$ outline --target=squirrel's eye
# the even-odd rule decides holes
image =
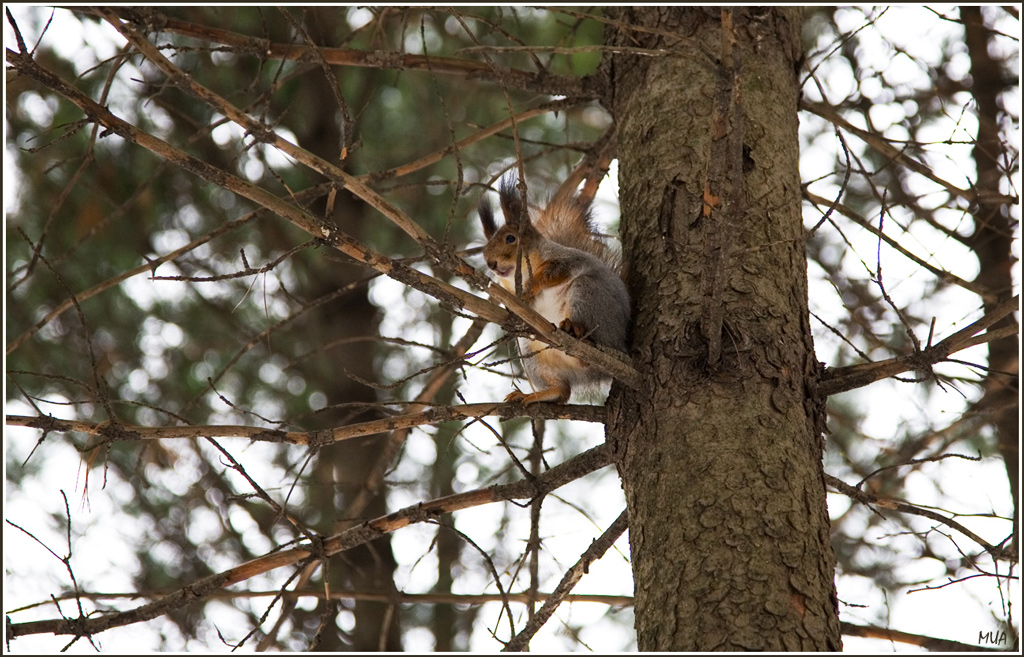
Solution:
[[[515,243],[516,239],[515,235],[509,234],[507,235],[506,236],[505,241],[507,244],[511,244]]]

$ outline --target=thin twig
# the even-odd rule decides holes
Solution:
[[[212,592],[273,570],[302,562],[321,549],[327,557],[369,542],[383,535],[412,524],[433,521],[439,516],[459,510],[515,499],[529,499],[555,489],[612,463],[612,453],[605,445],[600,445],[552,468],[537,478],[470,491],[416,504],[387,515],[366,522],[325,539],[314,549],[311,545],[271,553],[222,572],[194,581],[154,602],[123,612],[73,619],[50,619],[7,625],[7,637],[45,633],[90,636],[112,628],[154,619],[205,597]]]
[[[581,405],[535,404],[527,406],[515,403],[479,403],[453,406],[439,406],[422,411],[315,431],[287,431],[247,425],[195,425],[152,427],[124,424],[97,423],[42,416],[7,415],[6,420],[7,426],[23,426],[55,432],[73,431],[101,436],[111,440],[151,440],[180,438],[219,437],[240,437],[255,441],[320,447],[342,441],[383,432],[451,421],[494,416],[503,418],[530,417],[537,419],[568,419],[593,422],[605,422],[606,412],[603,406]]]
[[[1019,304],[1019,294],[998,305],[978,320],[934,345],[919,352],[887,360],[838,368],[828,368],[817,387],[818,394],[827,396],[869,385],[875,381],[944,361],[952,354],[974,345],[1017,334],[1017,327],[1010,327],[1010,331],[999,330],[981,335],[977,335],[1017,309]]]
[[[955,521],[936,512],[909,504],[862,491],[848,484],[836,477],[826,473],[824,477],[827,484],[839,492],[857,501],[870,506],[891,509],[899,512],[928,518],[946,525],[968,537],[982,547],[995,558],[1008,558],[1003,550],[984,540],[976,534]]]
[[[529,641],[550,617],[576,584],[589,570],[590,564],[601,558],[627,528],[628,520],[627,510],[623,510],[619,516],[600,537],[593,542],[574,566],[568,570],[551,595],[524,628],[504,646],[503,652],[521,651],[526,647]]]

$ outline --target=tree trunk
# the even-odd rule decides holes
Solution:
[[[315,484],[310,490],[310,504],[320,512],[315,528],[324,535],[334,534],[359,522],[388,512],[383,486],[355,518],[346,516],[349,506],[362,491],[388,437],[384,433],[321,448],[311,474]],[[346,344],[339,344],[308,366],[322,370],[313,380],[319,381],[330,406],[337,404],[338,408],[316,414],[318,425],[328,427],[379,418],[376,412],[356,411],[345,404],[372,404],[378,400],[374,390],[352,376],[369,382],[378,378],[374,366],[375,348],[359,340]],[[330,618],[315,650],[326,652],[350,651],[361,652],[402,650],[399,616],[394,604],[361,600],[341,606],[350,609],[354,617],[354,627],[346,633]],[[330,162],[339,163],[343,139],[337,100],[324,75],[304,78],[304,108],[293,108],[299,144]],[[393,573],[396,565],[388,535],[346,551],[330,562],[329,583],[331,590],[353,590],[394,593]],[[377,308],[369,301],[367,287],[361,287],[320,309],[306,330],[319,336],[315,344],[324,345],[347,338],[371,338],[379,334]],[[331,220],[345,233],[367,242],[366,235],[378,228],[376,213],[344,191],[337,196]],[[367,269],[354,263],[327,260],[307,286],[313,299],[337,290],[367,276]],[[332,35],[343,14],[332,8],[319,8],[306,13],[307,28],[315,34]],[[349,101],[360,108],[373,87],[368,82],[349,95]],[[313,614],[321,624],[326,602],[322,600]],[[317,205],[315,210],[322,215],[325,205]]]
[[[616,8],[612,18],[659,32],[609,28],[609,44],[675,51],[667,56],[614,55],[609,61],[611,106],[619,127],[621,231],[636,319],[632,356],[647,379],[639,391],[616,385],[609,400],[608,436],[615,448],[628,504],[638,646],[645,651],[778,650],[829,651],[842,649],[822,463],[823,401],[813,394],[817,370],[808,318],[806,265],[798,161],[798,72],[801,58],[799,9],[751,8]]]
[[[975,280],[997,296],[984,304],[986,313],[1013,296],[1013,234],[1008,205],[1001,199],[1000,185],[1005,176],[1004,168],[1009,160],[999,133],[1000,95],[1009,92],[1015,81],[1002,79],[1001,68],[988,51],[990,31],[985,27],[980,6],[966,6],[960,9],[965,28],[965,39],[971,62],[971,91],[977,106],[978,132],[973,152],[977,173],[976,189],[980,192],[980,200],[974,207],[975,230],[969,242],[978,258],[979,274]],[[985,396],[978,406],[981,413],[990,415],[998,436],[998,445],[1006,467],[1014,507],[1014,552],[1016,547],[1019,522],[1019,348],[1016,340],[1002,339],[988,344],[988,371],[985,378]],[[989,330],[1015,325],[1016,318],[1011,313]]]

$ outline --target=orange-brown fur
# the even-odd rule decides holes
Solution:
[[[511,179],[506,178],[501,185],[501,204],[507,222],[498,229],[489,205],[481,199],[480,212],[488,242],[484,249],[484,259],[503,287],[516,294],[518,272],[519,296],[560,329],[578,338],[590,337],[596,342],[624,350],[629,311],[629,299],[622,281],[615,272],[615,261],[610,251],[590,225],[588,205],[575,198],[557,198],[546,208],[526,208]],[[538,341],[520,339],[520,349],[527,374],[536,391],[528,394],[515,390],[506,397],[506,401],[536,402],[549,401],[563,403],[569,399],[574,385],[587,385],[604,377],[578,359]]]

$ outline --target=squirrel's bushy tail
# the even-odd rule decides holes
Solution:
[[[546,206],[529,206],[531,223],[545,238],[562,245],[581,250],[596,256],[618,274],[621,270],[621,260],[617,252],[609,246],[604,238],[594,227],[590,202],[584,200],[572,190],[560,189]],[[512,172],[501,179],[500,194],[502,207],[507,209],[519,207],[518,179]]]

